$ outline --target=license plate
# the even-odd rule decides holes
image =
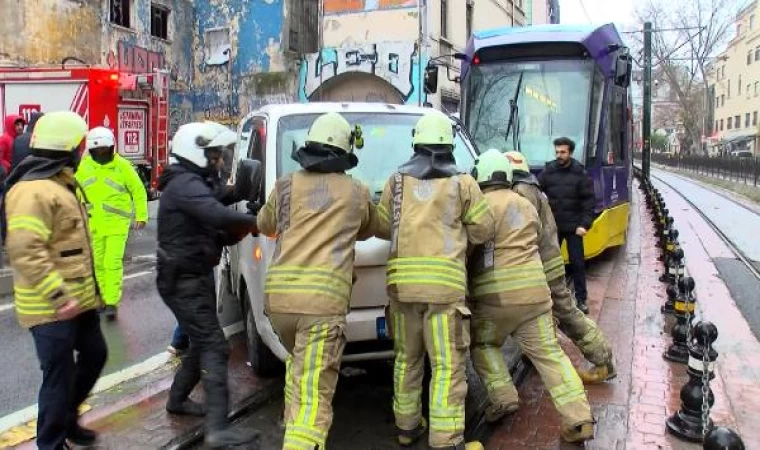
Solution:
[[[376,320],[376,327],[377,331],[378,339],[388,339],[387,329],[386,325],[386,321],[385,317],[378,317]]]

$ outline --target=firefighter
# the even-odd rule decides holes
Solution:
[[[86,143],[86,154],[79,165],[76,175],[77,180],[84,192],[83,200],[88,203],[90,215],[90,227],[92,231],[95,268],[104,304],[104,314],[109,321],[115,320],[122,293],[123,271],[123,259],[131,224],[134,217],[134,229],[139,230],[145,227],[148,219],[147,194],[144,186],[132,163],[125,159],[115,152],[115,138],[110,129],[103,127],[95,127],[88,133]]]
[[[479,442],[464,443],[467,350],[470,344],[469,331],[470,312],[465,303],[466,283],[465,256],[468,243],[481,244],[493,237],[493,216],[476,182],[470,175],[458,172],[453,154],[454,134],[452,121],[439,111],[431,111],[419,119],[412,133],[413,156],[387,181],[378,208],[378,236],[391,241],[387,272],[387,290],[391,299],[388,312],[388,321],[393,338],[395,351],[393,407],[400,445],[411,445],[426,433],[428,425],[422,415],[421,397],[425,355],[429,356],[432,368],[432,379],[430,385],[429,443],[431,447],[458,450],[483,449]]]
[[[7,182],[8,192],[4,202],[8,224],[6,246],[14,272],[14,292],[16,313],[22,327],[30,329],[43,374],[38,403],[37,445],[40,450],[56,450],[67,448],[66,440],[77,445],[88,446],[95,443],[97,437],[94,431],[78,426],[78,409],[98,379],[107,359],[107,349],[96,310],[101,304],[92,267],[92,253],[85,210],[77,198],[74,174],[79,148],[87,133],[87,123],[74,112],[50,112],[39,120],[31,138],[31,153],[12,173]]]
[[[338,379],[341,360],[346,341],[345,331],[351,293],[355,241],[373,237],[375,209],[368,189],[345,173],[359,163],[353,149],[363,147],[360,129],[352,130],[346,119],[336,113],[327,113],[317,118],[310,128],[304,146],[291,154],[303,169],[279,179],[258,217],[258,226],[261,233],[277,236],[276,250],[266,276],[266,312],[289,355],[286,365],[285,409],[284,413],[285,433],[283,449],[302,450],[324,449],[333,418],[332,401]]]
[[[237,200],[231,197],[220,200],[214,195],[219,189],[219,174],[226,148],[235,145],[238,135],[224,126],[214,122],[196,122],[182,125],[172,139],[171,165],[161,175],[158,188],[162,193],[158,214],[157,289],[163,300],[172,311],[182,329],[190,337],[190,345],[184,355],[169,392],[166,408],[169,413],[179,415],[206,416],[205,443],[212,448],[240,445],[256,440],[259,434],[254,430],[232,428],[228,420],[228,370],[229,346],[216,314],[216,295],[213,270],[220,260],[223,246],[234,245],[247,234],[256,231],[255,215],[236,212],[224,206]],[[205,394],[205,408],[188,397],[200,380]]]
[[[478,157],[473,173],[484,192],[496,219],[494,239],[474,250],[470,264],[470,294],[473,304],[472,329],[472,357],[474,366],[488,392],[489,404],[486,410],[486,421],[495,422],[518,409],[519,400],[501,351],[507,337],[513,336],[539,373],[562,419],[561,438],[566,441],[578,443],[593,438],[593,420],[582,382],[556,338],[551,311],[551,298],[538,249],[541,224],[537,212],[529,202],[510,189],[512,171],[508,160],[497,150],[490,150]]]
[[[532,203],[537,211],[542,225],[542,230],[539,240],[539,250],[552,297],[552,311],[560,330],[575,343],[587,360],[595,364],[591,370],[578,372],[581,378],[587,384],[603,382],[616,376],[613,360],[612,350],[596,323],[590,319],[579,309],[573,296],[565,281],[564,263],[557,238],[557,229],[552,212],[546,197],[541,191],[536,177],[531,174],[526,160],[520,152],[506,152],[506,156],[512,164],[513,172],[513,190]]]

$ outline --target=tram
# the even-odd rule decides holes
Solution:
[[[554,160],[553,139],[562,136],[570,137],[577,144],[573,157],[584,164],[594,183],[596,219],[584,242],[586,259],[593,258],[608,248],[623,245],[627,234],[632,174],[633,120],[630,86],[632,61],[629,53],[613,23],[598,27],[557,25],[502,28],[476,32],[470,39],[465,54],[455,55],[462,61],[460,118],[480,151],[495,148],[503,151],[518,150],[525,155],[534,173],[540,172],[547,162]],[[563,244],[563,254],[567,260],[566,248]]]

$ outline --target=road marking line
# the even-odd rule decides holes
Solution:
[[[130,274],[123,277],[123,280],[126,280],[148,275],[155,273],[152,271],[142,271],[136,273]]]
[[[162,352],[141,362],[125,368],[117,372],[101,377],[92,390],[91,395],[107,390],[117,385],[149,373],[154,371],[168,363],[173,356],[167,352]],[[31,420],[36,419],[38,411],[37,403],[0,418],[0,433],[3,433],[11,428],[25,423]]]
[[[12,304],[1,305],[0,308],[0,312],[2,312],[13,309],[14,308],[14,304],[10,303]]]

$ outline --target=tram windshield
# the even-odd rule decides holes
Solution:
[[[474,141],[481,151],[494,148],[504,151],[515,149],[515,132],[519,140],[520,148],[532,166],[541,166],[555,158],[552,140],[563,135],[576,142],[575,158],[584,162],[587,144],[591,102],[598,103],[600,95],[591,96],[594,73],[594,62],[590,60],[546,60],[542,61],[510,61],[473,65],[467,79],[465,95],[465,121]],[[516,99],[516,109],[510,105]]]

